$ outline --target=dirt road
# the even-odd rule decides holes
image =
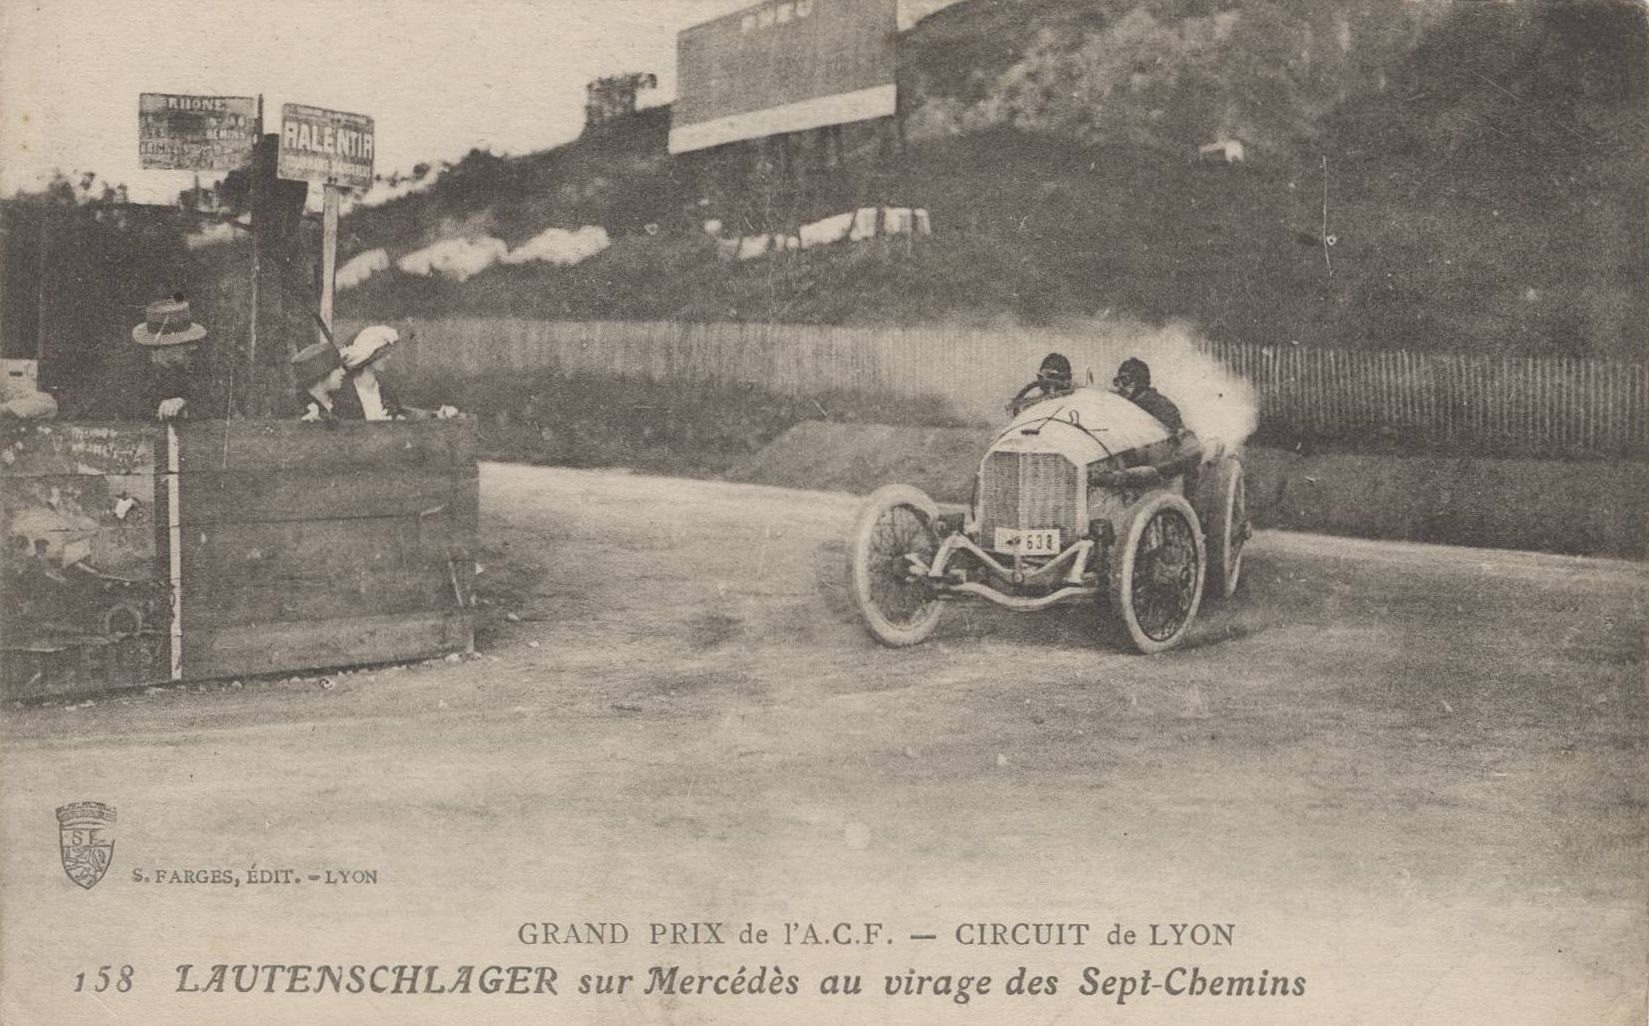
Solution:
[[[932,643],[906,652],[877,648],[851,619],[840,575],[851,497],[595,472],[484,466],[483,525],[495,575],[543,571],[480,659],[291,681],[136,693],[81,707],[11,708],[5,720],[5,962],[40,967],[4,978],[0,1020],[12,1023],[431,1022],[1072,1022],[1465,1023],[1642,1022],[1649,965],[1644,652],[1649,573],[1639,564],[1266,533],[1256,536],[1238,598],[1207,610],[1189,649],[1155,658],[1126,655],[1098,637],[1087,609],[1019,616],[956,606]],[[177,993],[179,963],[553,964],[569,984],[554,998]],[[80,798],[108,802],[120,811],[114,867],[93,891],[76,889],[60,870],[54,807]],[[651,964],[726,972],[777,965],[801,978],[799,998],[637,995]],[[1205,974],[1299,978],[1304,994],[1240,997],[1173,995],[1160,987],[1170,970],[1195,966]],[[883,923],[873,946],[739,945],[741,925]],[[978,946],[970,922],[1088,923],[1082,946]],[[885,997],[883,975],[991,974],[996,988],[961,1005],[953,996]],[[624,922],[628,944],[522,945],[523,922]],[[649,922],[719,920],[731,945],[649,946]],[[1149,945],[1151,924],[1232,924],[1227,945]],[[136,986],[127,993],[73,994],[75,972],[135,962]],[[1127,1002],[1080,992],[1085,967],[1159,984]],[[573,979],[593,970],[638,973],[625,996],[578,996]],[[1061,978],[1055,996],[1008,996],[1001,991],[1018,966]],[[864,973],[864,996],[818,997],[825,973]],[[240,884],[180,883],[169,871],[227,869]],[[297,885],[252,884],[251,866],[295,872]],[[373,870],[377,883],[327,884],[325,871]],[[1137,931],[1135,945],[1105,943],[1114,924]]]

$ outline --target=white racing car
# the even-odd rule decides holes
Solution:
[[[849,582],[856,608],[869,632],[887,646],[909,646],[928,638],[949,602],[972,595],[1021,612],[1073,601],[1101,601],[1132,647],[1142,653],[1159,653],[1181,644],[1196,616],[1206,586],[1218,597],[1230,597],[1238,584],[1244,543],[1250,535],[1242,463],[1217,445],[1205,447],[1187,432],[1175,433],[1124,397],[1089,387],[1039,402],[1016,415],[991,443],[979,466],[973,502],[967,512],[943,513],[925,493],[908,485],[887,485],[868,497],[849,538]]]

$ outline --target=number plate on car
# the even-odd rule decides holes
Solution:
[[[997,551],[1009,552],[1021,555],[1057,555],[1060,550],[1060,529],[1035,529],[1031,530],[1004,528],[996,528],[993,548]]]

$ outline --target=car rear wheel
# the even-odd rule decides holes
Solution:
[[[1245,475],[1242,463],[1234,457],[1224,457],[1205,470],[1198,488],[1198,512],[1206,531],[1208,565],[1206,586],[1210,595],[1223,599],[1233,596],[1239,582],[1244,548],[1250,532],[1246,501]]]
[[[868,631],[881,643],[894,647],[910,646],[925,640],[938,624],[944,608],[928,585],[913,570],[912,555],[928,566],[938,548],[936,504],[920,490],[906,485],[889,485],[878,490],[867,499],[856,520],[849,546],[849,584],[855,606]]]
[[[1170,492],[1156,492],[1146,495],[1124,517],[1111,561],[1110,586],[1111,611],[1132,646],[1143,655],[1166,651],[1181,643],[1195,618],[1200,603],[1206,568],[1206,551],[1197,516],[1185,498]]]

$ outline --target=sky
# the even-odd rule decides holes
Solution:
[[[409,171],[418,162],[454,161],[476,146],[514,155],[546,148],[575,138],[582,126],[585,82],[596,76],[627,71],[651,71],[659,77],[656,103],[673,97],[675,37],[680,28],[751,5],[749,0],[106,0],[0,0],[0,196],[40,185],[54,170],[97,173],[102,181],[126,184],[135,202],[167,202],[192,181],[189,173],[143,170],[138,166],[138,95],[143,92],[264,96],[267,128],[286,102],[367,114],[375,119],[376,172]]]

